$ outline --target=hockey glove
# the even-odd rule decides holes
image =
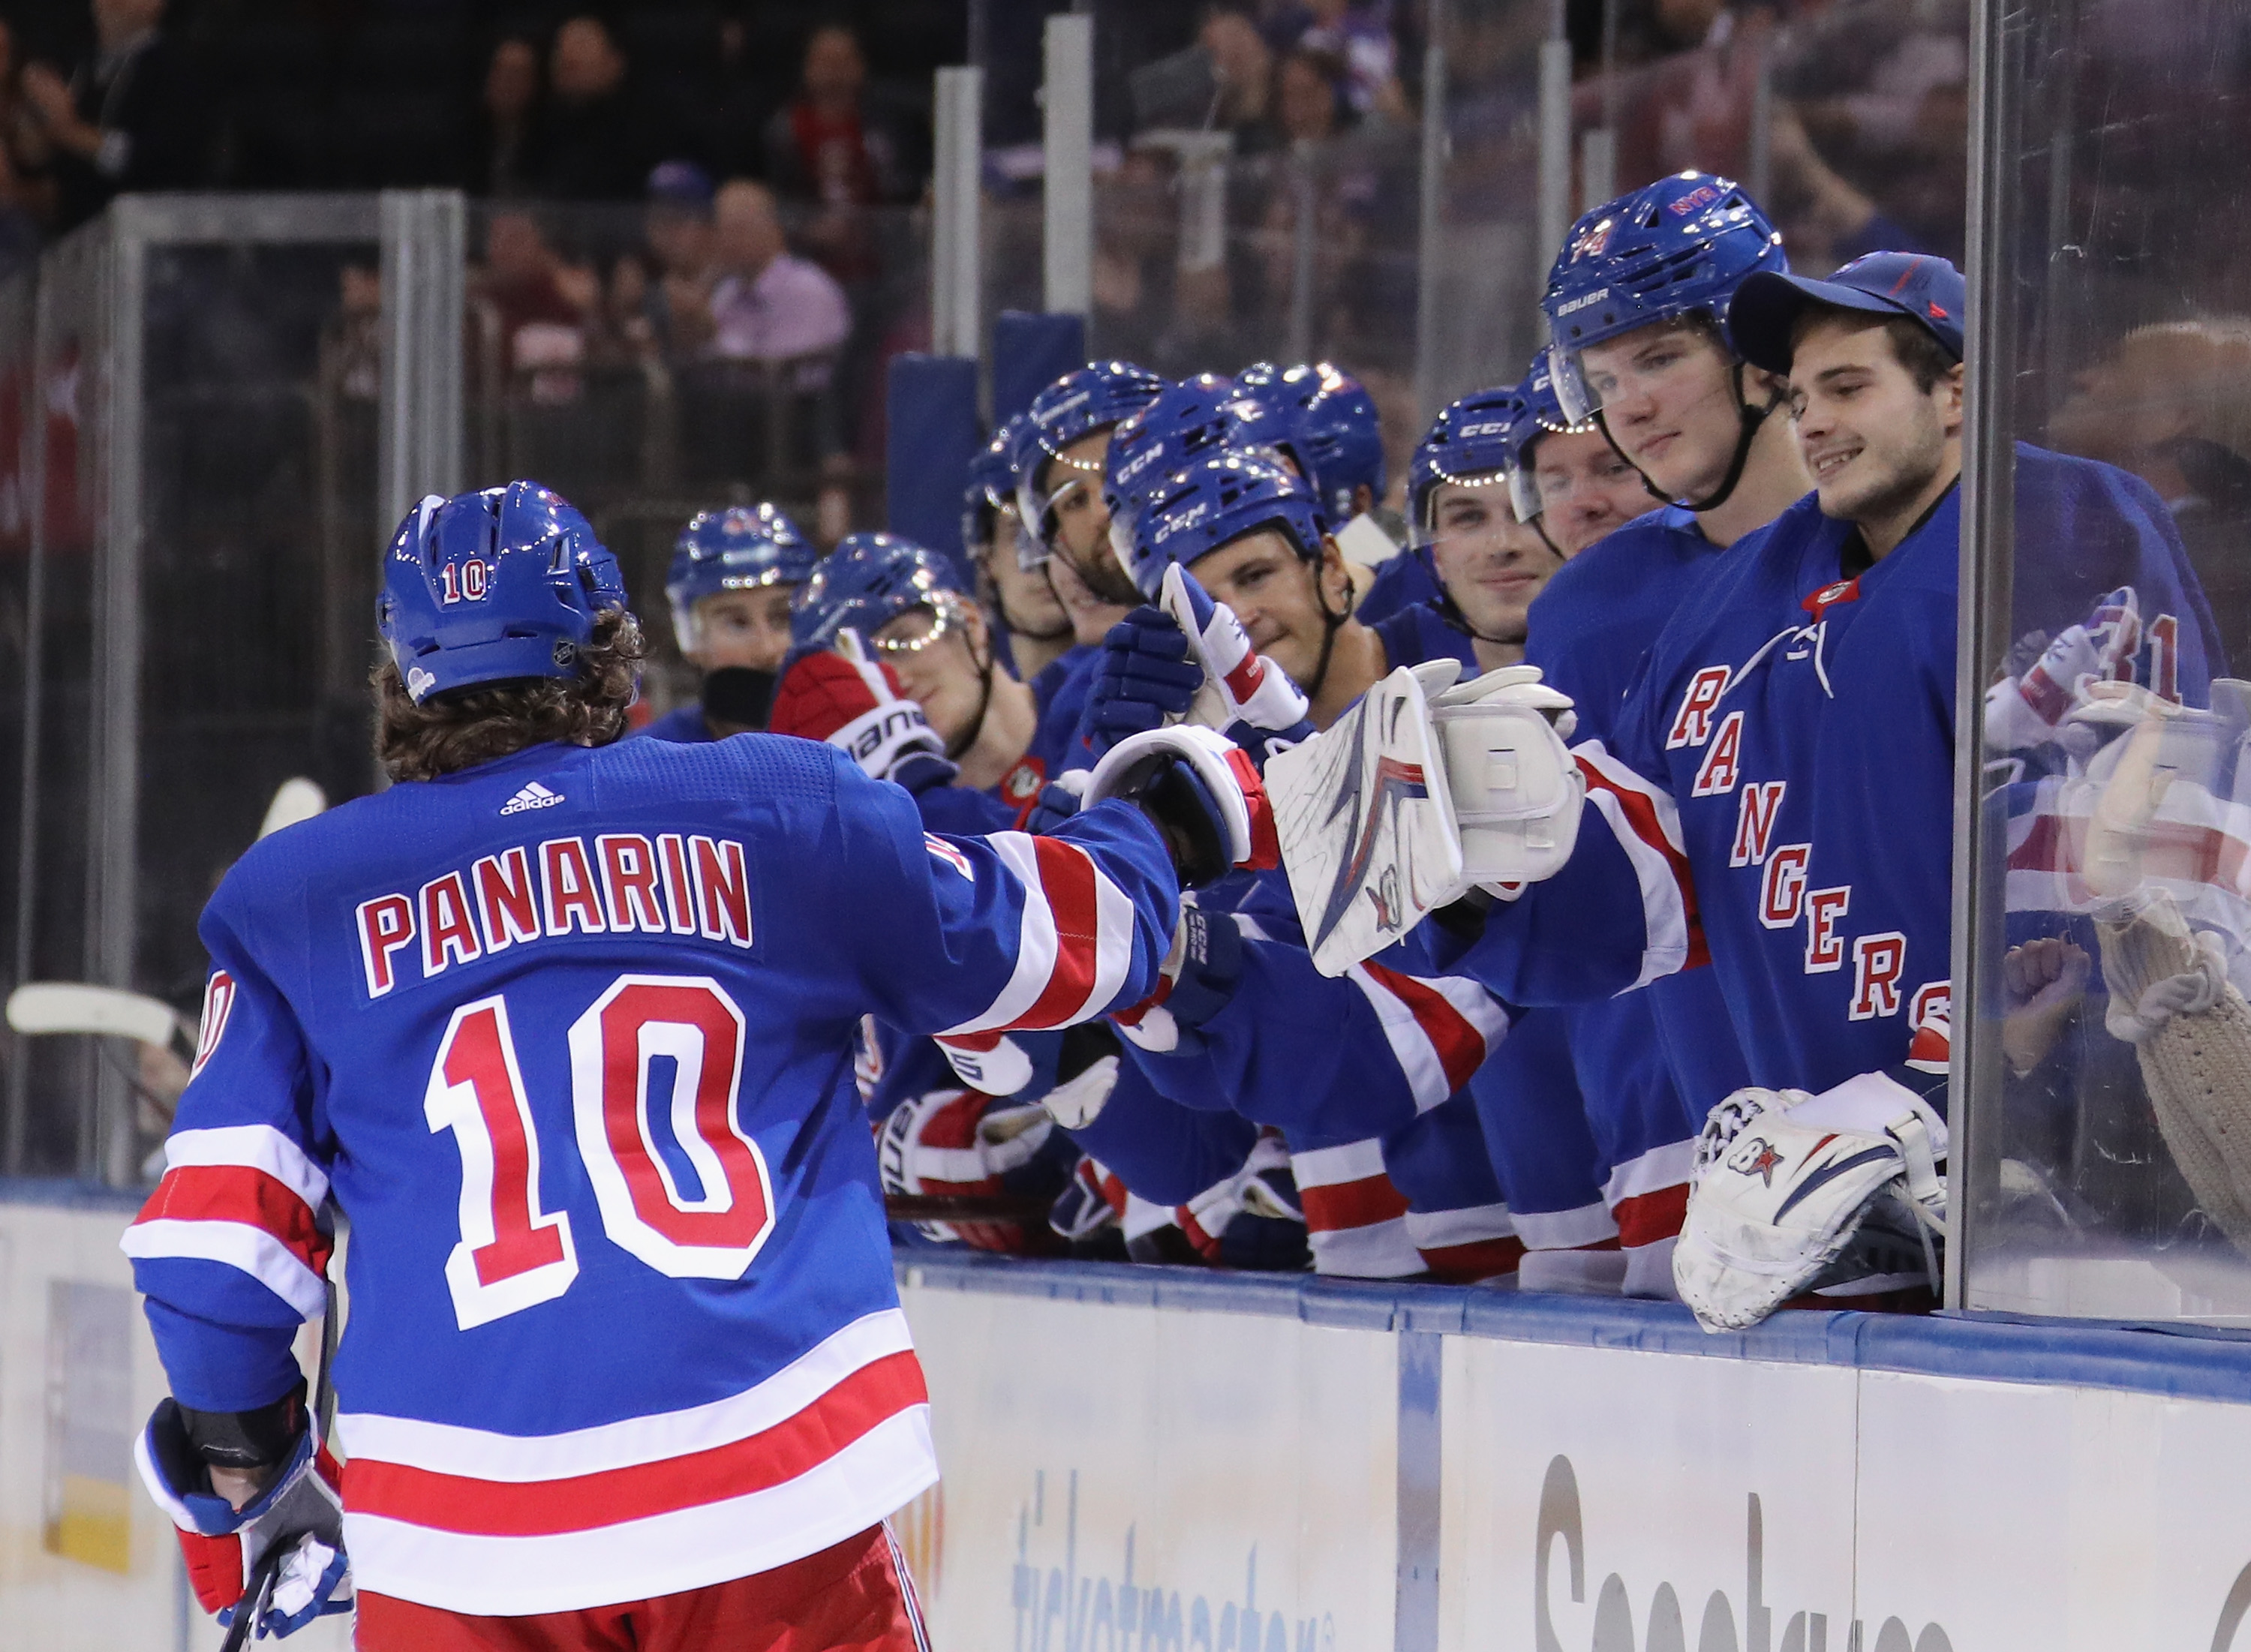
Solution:
[[[1212,1265],[1240,1269],[1301,1271],[1310,1264],[1310,1249],[1306,1223],[1285,1144],[1277,1131],[1263,1132],[1241,1171],[1193,1198],[1176,1213],[1180,1227],[1199,1255]]]
[[[1217,881],[1231,869],[1265,869],[1279,863],[1273,819],[1259,774],[1242,750],[1207,728],[1183,725],[1133,735],[1112,748],[1098,764],[1085,788],[1087,806],[1115,798],[1135,802],[1166,836],[1183,888],[1198,888]]]
[[[1178,1051],[1184,1032],[1201,1027],[1230,1002],[1244,966],[1241,930],[1230,914],[1205,912],[1189,898],[1183,902],[1174,944],[1162,965],[1158,988],[1145,1000],[1112,1016],[1123,1035],[1141,1048],[1159,1054]]]
[[[1575,844],[1585,791],[1583,777],[1564,743],[1576,722],[1569,698],[1544,685],[1536,667],[1512,667],[1458,683],[1459,662],[1447,660],[1394,670],[1334,726],[1271,760],[1270,785],[1292,890],[1317,968],[1333,977],[1398,941],[1430,914],[1450,905],[1476,886],[1540,881],[1561,870]]]
[[[1097,1020],[1076,1025],[1061,1033],[1062,1047],[1056,1068],[1056,1082],[1041,1099],[1049,1116],[1066,1130],[1080,1130],[1092,1123],[1106,1103],[1118,1079],[1119,1047],[1115,1034],[1105,1023]]]
[[[883,1123],[877,1144],[880,1178],[883,1192],[929,1198],[987,1198],[1002,1194],[1050,1200],[1061,1189],[1077,1153],[1040,1105],[1012,1105],[975,1090],[945,1089],[903,1101]],[[1015,1221],[978,1220],[917,1223],[927,1238],[963,1242],[973,1248],[1016,1254],[1052,1249],[1044,1227]]]
[[[1675,1282],[1702,1327],[1710,1331],[1746,1328],[1822,1279],[1874,1214],[1882,1228],[1921,1227],[1943,1235],[1946,1216],[1945,1188],[1938,1165],[1947,1154],[1947,1125],[1927,1102],[1898,1082],[1881,1074],[1862,1074],[1816,1097],[1802,1090],[1738,1089],[1713,1109],[1699,1141],[1687,1217],[1673,1257]]]
[[[212,1490],[208,1457],[191,1441],[183,1408],[170,1397],[159,1404],[135,1444],[135,1462],[148,1489],[175,1523],[192,1586],[203,1609],[230,1623],[262,1560],[279,1545],[286,1556],[254,1630],[260,1635],[286,1636],[321,1615],[349,1611],[352,1605],[349,1566],[342,1545],[339,1467],[309,1426],[303,1426],[270,1481],[256,1498],[239,1510]]]
[[[1095,1158],[1081,1156],[1063,1192],[1058,1195],[1049,1218],[1050,1229],[1072,1247],[1091,1246],[1105,1231],[1116,1228],[1126,1199],[1123,1185]]]
[[[1188,639],[1164,611],[1146,605],[1134,610],[1106,633],[1080,731],[1098,759],[1129,735],[1158,729],[1188,715],[1206,678],[1202,666],[1190,656]]]
[[[2141,635],[2137,592],[2130,586],[2106,593],[2085,622],[2065,628],[2025,671],[1998,681],[1986,695],[1984,730],[1988,745],[1998,753],[2028,750],[2058,738],[2067,714],[2083,699],[2092,681],[2130,680]],[[2083,757],[2093,743],[2089,742],[2074,754]]]
[[[1083,805],[1083,793],[1091,771],[1082,769],[1065,770],[1042,789],[1035,805],[1027,816],[1023,829],[1035,835],[1051,832],[1054,826],[1077,814]]]
[[[1249,636],[1231,610],[1211,598],[1187,570],[1175,563],[1167,568],[1160,593],[1161,606],[1185,635],[1190,657],[1202,669],[1217,708],[1211,725],[1220,727],[1239,721],[1267,732],[1290,729],[1308,717],[1309,702],[1294,682],[1273,661],[1254,653]]]
[[[888,666],[867,657],[854,632],[842,634],[837,651],[807,653],[788,668],[773,699],[771,731],[823,741],[849,754],[870,778],[896,782],[916,792],[951,783],[958,770],[944,756],[944,744],[917,703],[904,696],[897,676]]]

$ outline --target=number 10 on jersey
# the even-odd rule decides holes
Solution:
[[[745,1020],[739,1007],[711,978],[620,975],[570,1027],[567,1036],[575,1141],[607,1239],[658,1272],[676,1278],[741,1278],[774,1227],[771,1179],[762,1155],[738,1117],[737,1093],[743,1072]],[[452,1016],[428,1081],[424,1108],[432,1131],[451,1131],[462,1162],[460,1235],[445,1268],[458,1324],[465,1331],[564,1295],[579,1268],[569,1213],[544,1211],[540,1199],[541,1148],[503,996],[495,995],[460,1006]],[[696,1185],[691,1188],[657,1144],[660,1119]],[[655,1084],[661,1059],[669,1062],[669,1087]]]

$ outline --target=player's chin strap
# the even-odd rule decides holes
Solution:
[[[1357,597],[1347,576],[1342,612],[1331,610],[1321,578],[1319,560],[1314,559],[1315,598],[1324,622],[1324,633],[1318,660],[1310,681],[1298,685],[1309,704],[1319,698],[1331,665],[1336,637],[1356,607]]]
[[[1031,630],[1020,622],[1008,607],[999,581],[986,574],[982,582],[987,591],[987,600],[1001,626],[1012,634],[1038,643],[1059,642],[1073,633],[1067,613],[1062,624],[1051,630],[1043,632]]]
[[[1766,419],[1783,404],[1783,392],[1776,391],[1762,404],[1752,404],[1743,394],[1743,376],[1747,363],[1739,359],[1733,364],[1731,383],[1739,418],[1739,436],[1727,473],[1714,493],[1700,501],[1679,500],[1665,492],[1626,455],[1609,429],[1603,410],[1597,409],[1593,417],[1616,453],[1635,469],[1649,495],[1664,504],[1677,506],[1699,515],[1718,508],[1728,501],[1742,479],[1754,443]]]
[[[973,748],[980,736],[991,704],[997,651],[988,638],[984,657],[980,665],[980,694],[976,710],[965,731],[947,744],[945,755],[949,760],[958,762]]]

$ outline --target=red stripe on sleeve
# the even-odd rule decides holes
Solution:
[[[1653,799],[1644,792],[1621,786],[1583,757],[1578,763],[1589,787],[1604,791],[1615,797],[1630,827],[1642,842],[1662,855],[1673,879],[1681,901],[1687,931],[1687,954],[1682,968],[1686,970],[1709,964],[1710,957],[1690,868],[1685,854],[1670,842],[1659,822]]]
[[[1372,962],[1363,965],[1373,978],[1406,1005],[1437,1053],[1451,1094],[1465,1086],[1482,1064],[1487,1053],[1482,1034],[1443,995],[1423,983]]]
[[[319,1231],[313,1212],[294,1189],[261,1170],[245,1165],[186,1165],[168,1170],[138,1215],[136,1223],[159,1220],[224,1221],[247,1225],[272,1235],[317,1275],[325,1275],[333,1245],[333,1238]]]
[[[1084,1006],[1095,984],[1098,964],[1096,872],[1091,858],[1083,850],[1057,839],[1033,837],[1041,887],[1051,913],[1056,940],[1056,955],[1048,983],[1033,1005],[1015,1024],[1024,1028],[1057,1026]]]
[[[487,1481],[354,1456],[345,1464],[345,1503],[355,1513],[383,1517],[430,1530],[502,1537],[546,1536],[602,1527],[738,1497],[786,1483],[817,1467],[895,1414],[928,1400],[923,1374],[912,1352],[903,1350],[854,1372],[795,1415],[759,1434],[702,1452],[578,1476],[523,1483]]]

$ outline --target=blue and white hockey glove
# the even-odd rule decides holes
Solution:
[[[1097,765],[1086,786],[1087,806],[1115,798],[1136,803],[1165,835],[1184,888],[1198,888],[1216,881],[1232,869],[1267,869],[1279,863],[1279,847],[1263,782],[1248,756],[1239,747],[1206,727],[1181,725],[1133,735],[1112,747]]]
[[[1202,1027],[1230,1002],[1242,975],[1244,954],[1240,929],[1230,914],[1204,912],[1191,898],[1184,899],[1174,944],[1161,968],[1159,985],[1148,999],[1112,1016],[1122,1034],[1139,1047],[1157,1054],[1179,1051],[1185,1034]]]
[[[2067,627],[2025,668],[2005,677],[1986,692],[1984,732],[1988,745],[1998,753],[2029,750],[2059,738],[2068,714],[2083,702],[2093,682],[2131,681],[2142,633],[2137,592],[2129,585],[2105,594],[2084,622]],[[2097,743],[2091,733],[2080,741],[2073,755],[2084,758]]]
[[[1193,719],[1225,730],[1243,723],[1261,739],[1293,743],[1310,731],[1307,697],[1278,665],[1254,652],[1250,638],[1231,610],[1210,598],[1186,570],[1175,563],[1167,568],[1160,593],[1161,605],[1186,635],[1190,656],[1205,672],[1207,692],[1216,707]]]
[[[1120,740],[1131,735],[1160,728],[1188,715],[1206,681],[1203,666],[1191,656],[1188,639],[1164,611],[1146,605],[1132,611],[1107,632],[1080,729],[1098,760]]]
[[[837,651],[808,653],[789,667],[775,695],[769,727],[772,732],[823,741],[848,753],[870,778],[896,782],[916,792],[951,783],[959,771],[945,756],[944,742],[930,726],[919,705],[907,697],[890,667],[867,656],[854,632],[844,632]]]
[[[239,1510],[212,1489],[209,1456],[192,1441],[184,1408],[169,1397],[158,1405],[135,1445],[135,1462],[151,1494],[173,1518],[198,1603],[230,1623],[262,1560],[279,1545],[286,1557],[254,1630],[261,1635],[287,1636],[319,1616],[351,1610],[352,1591],[341,1535],[340,1469],[308,1422],[260,1496]]]
[[[1091,771],[1082,768],[1064,771],[1043,788],[1034,807],[1026,817],[1024,830],[1035,835],[1051,832],[1056,826],[1077,814],[1083,805],[1083,794]]]

